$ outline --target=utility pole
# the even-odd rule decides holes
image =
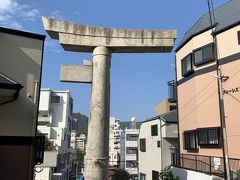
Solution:
[[[219,66],[219,63],[217,51],[217,40],[216,36],[213,31],[212,36],[213,36],[214,48],[214,54],[215,60],[217,67],[217,74],[218,90],[219,108],[220,113],[221,131],[222,138],[223,152],[224,164],[224,168],[225,176],[226,180],[230,180],[230,171],[229,160],[228,147],[227,136],[226,123],[224,105],[223,88],[222,84],[225,76],[223,75]]]
[[[230,180],[231,179],[230,175],[229,156],[228,151],[227,134],[226,125],[225,114],[224,105],[223,88],[222,84],[225,77],[222,73],[219,65],[218,54],[217,38],[215,33],[214,30],[214,26],[216,25],[214,12],[213,1],[211,0],[207,0],[209,13],[210,22],[212,31],[212,35],[214,46],[214,50],[213,50],[215,62],[216,62],[217,79],[218,85],[218,92],[219,106],[220,116],[221,132],[222,138],[223,152],[224,166],[225,178],[226,180]]]

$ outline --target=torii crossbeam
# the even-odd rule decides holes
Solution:
[[[176,38],[177,30],[141,30],[127,29],[107,28],[91,26],[87,26],[59,20],[43,17],[43,23],[46,30],[52,39],[57,39],[64,49],[68,51],[89,52],[93,52],[93,60],[92,64],[86,61],[85,61],[84,65],[62,65],[61,80],[67,82],[92,83],[92,91],[90,103],[90,114],[88,128],[88,134],[85,163],[85,180],[91,180],[95,179],[102,180],[108,179],[109,136],[110,95],[110,75],[111,53],[142,53],[165,52],[171,52]]]

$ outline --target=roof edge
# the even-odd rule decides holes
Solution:
[[[176,53],[177,52],[186,44],[193,38],[196,36],[198,36],[198,35],[203,33],[217,26],[218,23],[215,23],[215,24],[204,29],[194,34],[193,34],[178,46],[174,51]]]
[[[2,27],[0,27],[0,32],[9,34],[21,36],[30,38],[35,39],[42,40],[44,41],[46,37],[45,35],[38,34],[24,31],[13,29]]]

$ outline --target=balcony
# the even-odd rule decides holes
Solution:
[[[43,163],[38,165],[35,166],[37,167],[56,167],[57,165],[57,151],[44,151],[44,156]]]
[[[168,88],[168,101],[171,103],[176,102],[177,98],[176,100],[176,83],[173,79],[172,81],[167,82]]]
[[[180,154],[178,149],[171,149],[171,166],[178,167],[186,169],[204,173],[221,177],[224,177],[225,173],[224,166],[224,159],[221,157],[207,156],[188,154]],[[240,179],[240,171],[239,173],[240,165],[240,159],[229,158],[230,173],[231,179],[236,179],[234,180]]]

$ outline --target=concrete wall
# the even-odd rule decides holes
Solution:
[[[43,41],[35,39],[14,35],[0,32],[0,37],[1,41],[0,46],[0,72],[4,74],[24,86],[25,87],[21,90],[17,101],[6,104],[0,106],[0,115],[1,119],[0,124],[0,136],[34,136],[36,131],[37,113],[37,109],[38,103],[34,104],[34,95],[38,100],[39,92],[38,90],[36,94],[34,93],[35,87],[35,81],[40,82],[40,76],[42,56]],[[29,95],[32,95],[32,98],[29,98]]]
[[[161,170],[161,160],[162,162],[161,155],[161,148],[159,147],[157,147],[157,141],[160,141],[161,137],[160,136],[160,121],[159,119],[151,121],[142,123],[140,130],[139,139],[145,138],[146,140],[146,152],[141,152],[139,148],[139,174],[142,173],[146,174],[146,178],[148,179],[152,179],[152,170],[159,171]],[[157,124],[158,126],[158,135],[156,136],[151,136],[151,126]],[[139,146],[140,148],[140,139],[139,141]]]
[[[24,86],[20,91],[19,95],[17,100],[6,104],[0,105],[0,137],[9,136],[16,138],[13,143],[19,140],[19,136],[25,136],[30,138],[35,136],[37,123],[37,112],[39,93],[39,88],[41,69],[42,62],[43,40],[32,38],[25,36],[23,32],[11,33],[16,30],[11,30],[10,34],[4,32],[0,32],[0,37],[1,41],[0,46],[0,72]],[[34,150],[33,145],[1,145],[0,150],[0,155],[1,163],[0,167],[1,171],[1,179],[32,179],[33,169],[33,152]],[[38,81],[38,87],[34,85]],[[34,103],[34,99],[36,99],[36,103]]]
[[[192,180],[223,180],[223,178],[217,176],[209,175],[202,173],[198,172],[185,169],[173,167],[172,168],[171,170],[173,174],[176,178],[178,175],[179,179],[180,180],[189,180],[187,179]]]
[[[171,153],[170,148],[177,148],[178,146],[178,139],[176,138],[163,138],[162,141],[162,157],[163,157],[162,159],[163,169],[168,166],[170,166],[171,162]]]
[[[170,166],[171,162],[171,153],[170,148],[174,147],[178,147],[177,124],[170,124],[166,125],[163,121],[160,124],[160,119],[154,119],[156,120],[147,121],[142,123],[140,130],[139,139],[145,138],[146,140],[146,152],[141,152],[139,148],[139,175],[141,173],[146,174],[146,178],[148,179],[152,179],[152,170],[157,171],[159,172],[167,166]],[[154,125],[158,125],[158,135],[156,136],[152,136],[151,133],[151,126]],[[158,141],[160,142],[160,147],[156,146]],[[139,141],[139,146],[140,148],[140,139]],[[160,128],[160,125],[162,125],[162,128]],[[173,132],[168,132],[168,131],[172,131]],[[166,135],[170,135],[171,136],[166,136]],[[162,137],[161,135],[162,132]]]

